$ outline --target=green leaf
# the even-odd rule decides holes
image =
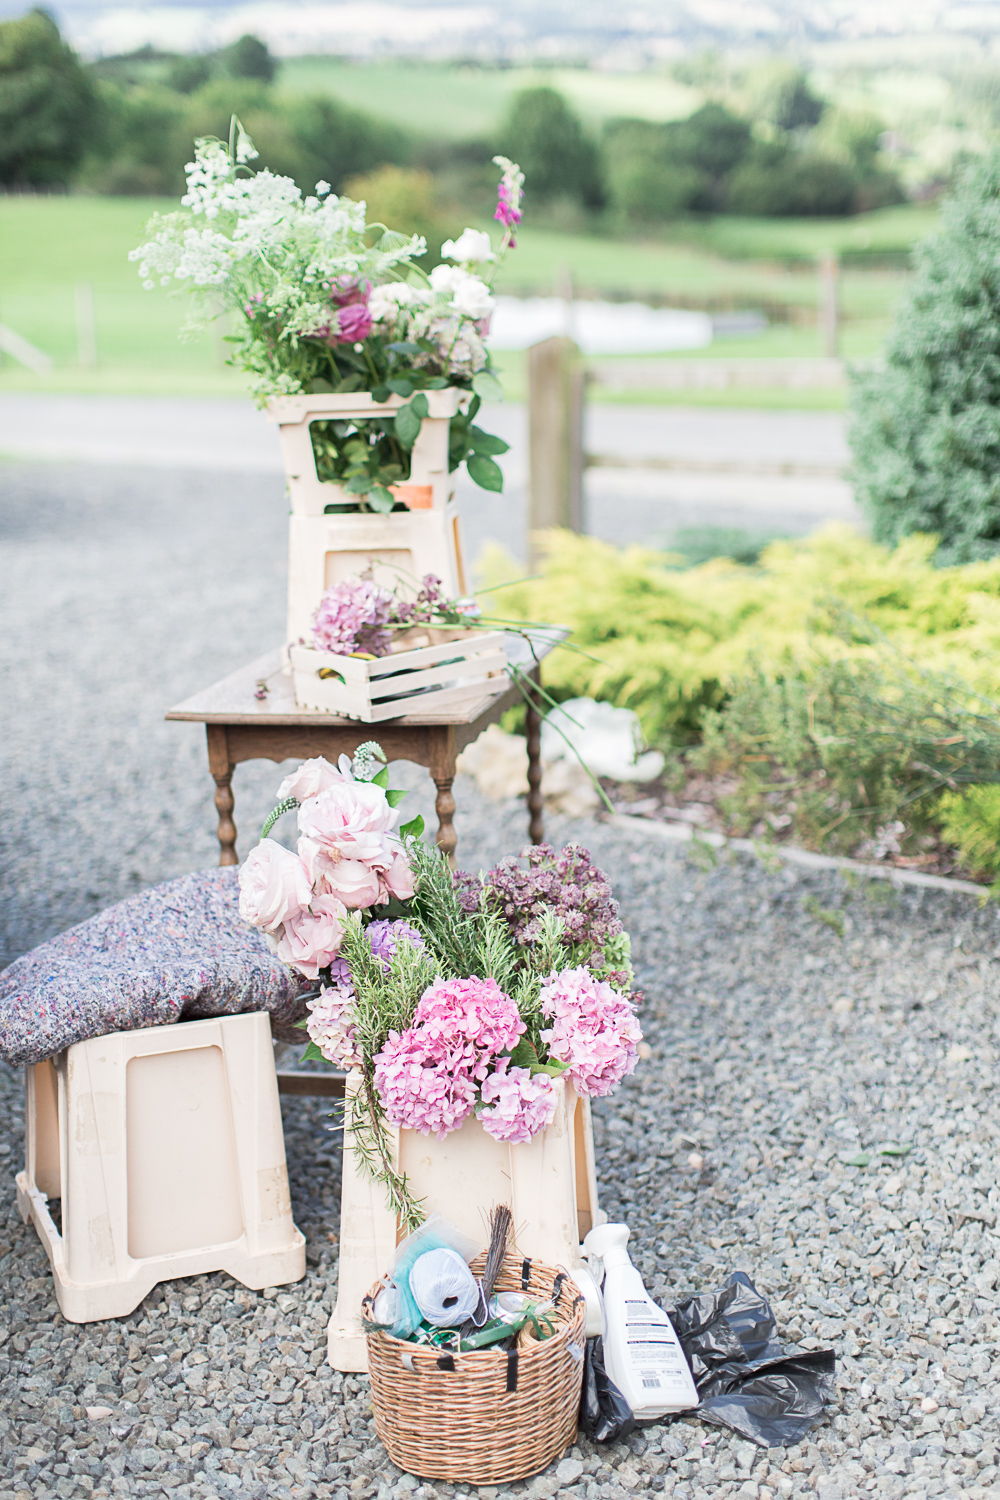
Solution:
[[[536,1049],[526,1036],[522,1036],[510,1055],[511,1065],[519,1067],[530,1067],[539,1065],[539,1059]]]
[[[350,493],[358,495],[363,494],[367,494],[372,485],[371,476],[366,473],[362,474],[358,474],[351,478],[344,484],[344,488]]]
[[[400,804],[408,794],[405,789],[387,789],[386,796],[390,807],[394,808]]]
[[[302,1055],[302,1061],[325,1061],[324,1055],[314,1042],[310,1040]]]
[[[849,1166],[860,1167],[867,1167],[871,1161],[871,1156],[869,1152],[862,1151],[851,1157],[845,1159],[845,1164]]]
[[[410,380],[403,378],[395,378],[387,381],[386,384],[389,390],[395,394],[405,398],[409,397],[413,394],[414,386]]]
[[[878,1148],[878,1155],[885,1157],[902,1157],[909,1154],[911,1148],[902,1146],[892,1145],[887,1145],[882,1147]]]
[[[372,388],[371,394],[374,402],[385,402],[389,397],[391,393],[389,386],[386,384],[380,384]]]
[[[509,451],[509,446],[504,440],[497,436],[486,432],[475,426],[469,428],[468,441],[475,452],[490,455],[498,455]]]
[[[367,502],[379,513],[386,514],[391,513],[395,505],[395,498],[385,486],[380,484],[375,484],[367,493]]]
[[[379,786],[385,790],[388,786],[388,782],[389,772],[388,765],[383,765],[382,769],[371,779],[371,783]]]
[[[476,395],[485,400],[502,401],[504,397],[503,387],[498,379],[489,372],[484,370],[474,376],[472,382],[472,388]]]
[[[438,376],[430,379],[426,382],[426,389],[437,390],[448,388],[449,382],[447,378]]]
[[[332,393],[334,389],[333,385],[327,380],[322,378],[316,378],[311,381],[310,387],[311,393]]]
[[[490,458],[477,454],[472,454],[467,461],[467,468],[470,476],[478,486],[488,491],[501,492],[503,488],[503,473],[497,464]]]
[[[399,832],[400,836],[404,838],[412,837],[419,838],[423,833],[425,828],[425,824],[422,816],[418,814],[411,820],[400,827]]]
[[[547,1064],[543,1064],[539,1063],[531,1065],[530,1072],[532,1076],[539,1073],[543,1073],[553,1077],[557,1077],[567,1070],[567,1064],[554,1061]]]
[[[482,403],[481,399],[478,395],[474,395],[470,403],[466,416],[466,420],[469,424],[475,419],[481,407]]]
[[[415,397],[413,402],[400,408],[396,415],[394,424],[395,436],[402,447],[407,450],[411,449],[420,432],[422,424],[422,419],[413,409],[418,398]]]
[[[422,351],[420,345],[410,341],[400,341],[389,344],[389,349],[393,352],[411,356],[419,355]]]
[[[429,416],[429,406],[426,395],[421,392],[415,396],[410,404],[412,411],[422,420]]]

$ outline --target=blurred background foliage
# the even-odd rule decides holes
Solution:
[[[66,188],[100,194],[175,195],[183,186],[183,170],[197,135],[226,133],[231,113],[238,113],[259,147],[261,164],[291,176],[307,191],[322,177],[339,191],[347,180],[387,166],[434,176],[440,211],[457,202],[488,211],[491,177],[482,166],[498,150],[519,160],[527,175],[533,211],[557,226],[584,225],[612,232],[700,215],[837,216],[904,202],[907,196],[895,157],[905,154],[879,111],[824,92],[800,67],[774,60],[733,72],[704,63],[634,91],[640,109],[628,111],[629,90],[606,91],[599,107],[579,108],[562,73],[513,76],[513,70],[479,70],[484,84],[480,107],[453,115],[429,104],[427,83],[458,81],[463,69],[414,65],[409,88],[398,86],[405,70],[358,65],[353,80],[344,61],[309,58],[279,62],[260,39],[248,34],[220,51],[189,56],[151,49],[84,64],[63,41],[51,16],[39,9],[0,24],[0,182],[13,189]],[[979,114],[1000,118],[1000,94],[982,77],[976,94]],[[422,214],[431,199],[415,186]]]

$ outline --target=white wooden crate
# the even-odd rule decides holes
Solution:
[[[337,655],[294,644],[289,649],[298,707],[322,710],[371,724],[413,713],[437,712],[481,698],[487,684],[499,687],[508,676],[504,633],[476,629],[466,630],[418,626],[395,636],[389,655],[374,659]]]

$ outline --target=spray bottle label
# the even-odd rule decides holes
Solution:
[[[679,1384],[686,1395],[689,1387],[690,1375],[688,1366],[670,1323],[665,1314],[661,1314],[662,1320],[656,1319],[657,1309],[647,1301],[627,1299],[625,1305],[625,1319],[628,1353],[643,1388],[652,1392]]]

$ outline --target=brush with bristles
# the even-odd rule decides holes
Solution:
[[[490,1240],[483,1275],[480,1282],[480,1299],[475,1311],[460,1328],[460,1338],[468,1336],[487,1321],[489,1314],[489,1305],[495,1284],[504,1263],[512,1233],[513,1220],[511,1210],[505,1203],[492,1207],[489,1214]]]

